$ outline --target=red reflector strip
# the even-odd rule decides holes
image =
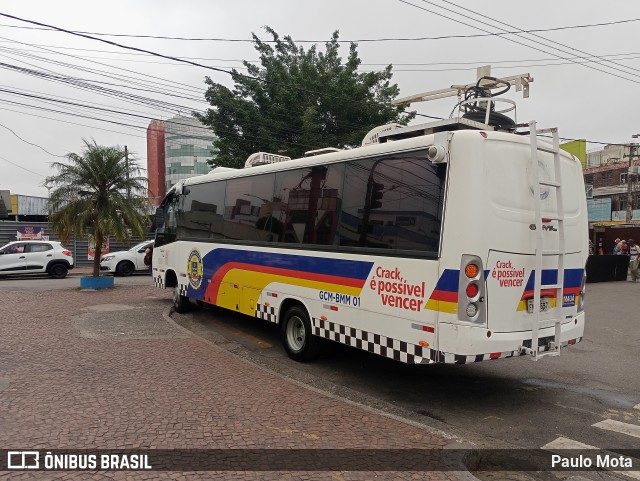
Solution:
[[[502,353],[498,352],[496,353],[490,353],[490,359],[496,359],[500,358],[501,354]]]
[[[338,307],[336,306],[330,306],[330,310],[334,311],[338,311]]]
[[[412,323],[411,326],[414,329],[423,331],[431,333],[433,333],[435,332],[435,328],[431,326],[421,325],[423,324]]]
[[[543,218],[540,220],[544,223],[548,223],[552,221],[552,219],[548,218]]]
[[[338,311],[338,306],[329,305],[324,303],[323,308],[326,309],[334,311]]]
[[[267,295],[268,296],[276,298],[279,296],[277,295],[279,294],[275,293],[268,292]]]
[[[576,343],[576,339],[572,339],[568,341],[568,345],[574,345]]]

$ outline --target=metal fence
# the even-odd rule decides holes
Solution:
[[[60,240],[46,222],[29,222],[7,221],[0,221],[0,247],[11,241],[16,240],[16,235],[18,231],[18,227],[39,227],[43,230],[43,235],[48,236],[50,240],[58,241]],[[88,254],[89,240],[87,235],[83,238],[78,238],[72,237],[65,247],[73,253],[75,264],[77,266],[89,266],[93,265],[93,260],[88,260]],[[110,236],[110,252],[127,250],[143,240],[132,237],[130,243],[124,244],[116,242],[114,238]],[[154,234],[149,232],[146,239],[154,239]]]

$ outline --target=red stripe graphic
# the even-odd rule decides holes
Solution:
[[[256,265],[237,262],[229,262],[222,266],[213,276],[210,284],[206,291],[205,296],[217,303],[217,299],[220,283],[227,273],[233,269],[238,269],[300,279],[341,285],[351,287],[362,288],[367,279],[357,279],[331,275],[314,273],[289,269]]]
[[[430,296],[430,300],[433,300],[458,303],[458,293],[450,291],[434,290]]]
[[[557,289],[547,289],[541,288],[541,297],[545,297],[556,298],[557,296]],[[581,292],[579,287],[573,287],[569,288],[563,288],[563,295],[568,295],[573,294],[577,295]],[[527,290],[522,294],[521,300],[525,300],[534,297],[534,290]]]

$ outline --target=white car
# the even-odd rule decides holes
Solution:
[[[0,248],[0,276],[33,273],[48,273],[52,278],[61,279],[67,276],[68,271],[74,267],[74,260],[72,252],[62,246],[61,242],[51,241],[29,240],[11,242]]]
[[[126,251],[119,251],[106,254],[101,257],[100,270],[109,273],[120,276],[130,276],[136,271],[148,271],[150,267],[144,264],[145,251],[148,247],[153,246],[154,241],[144,241]]]

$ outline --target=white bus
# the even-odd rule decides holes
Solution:
[[[559,149],[557,131],[552,144],[538,140],[534,122],[524,136],[460,118],[411,127],[390,126],[380,129],[361,148],[312,152],[310,156],[294,160],[266,154],[254,154],[244,169],[215,168],[208,174],[181,181],[169,191],[158,210],[153,270],[156,287],[174,289],[174,308],[181,313],[195,303],[211,304],[281,325],[282,341],[289,356],[301,362],[314,358],[325,338],[406,363],[466,363],[525,355],[536,359],[545,354],[559,354],[561,347],[579,342],[584,332],[585,265],[588,253],[587,207],[580,161]]]

